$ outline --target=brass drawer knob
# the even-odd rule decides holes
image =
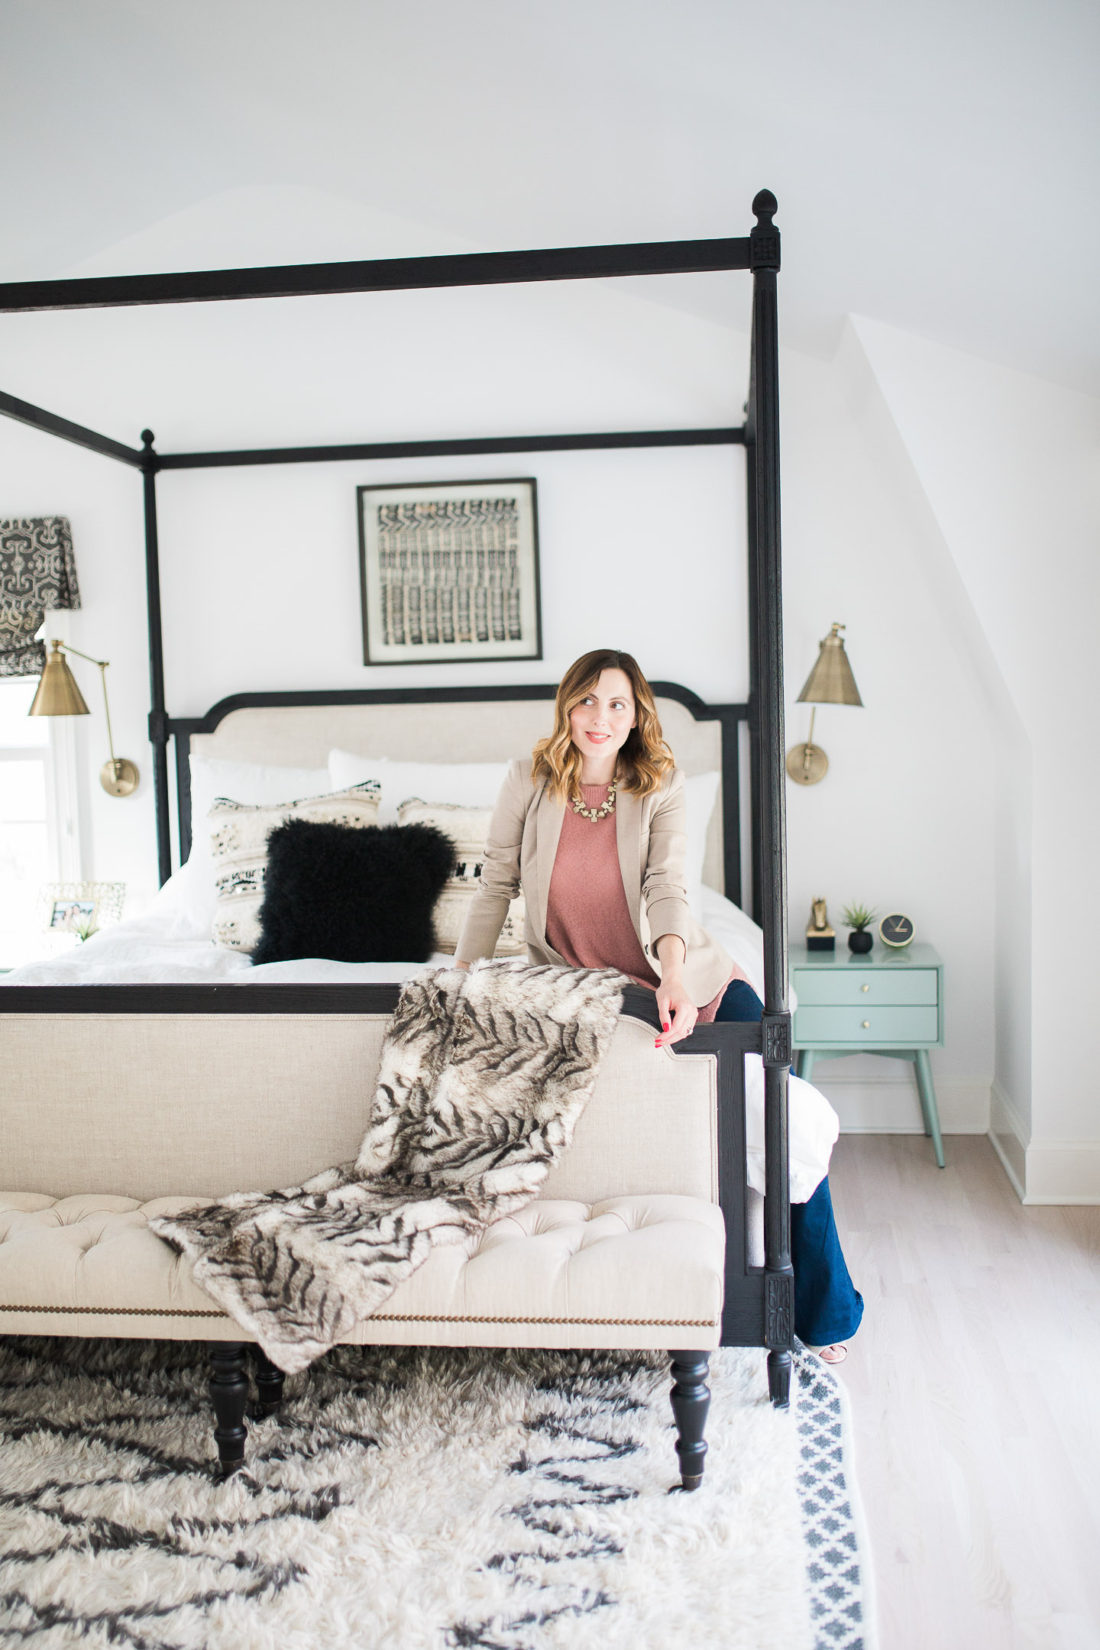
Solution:
[[[861,991],[864,993],[868,993],[870,989],[869,983],[863,983],[861,986]]]
[[[864,1020],[861,1024],[863,1029],[870,1029],[870,1023],[868,1020]]]

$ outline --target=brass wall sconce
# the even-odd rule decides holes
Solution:
[[[791,747],[786,756],[786,771],[793,781],[802,785],[817,784],[828,770],[828,759],[824,751],[813,743],[816,705],[820,703],[863,706],[847,656],[841,632],[846,626],[833,622],[829,635],[819,643],[819,656],[796,701],[809,702],[813,705],[807,742]]]
[[[115,757],[106,684],[106,671],[109,662],[95,659],[68,644],[53,640],[29,714],[41,716],[89,715],[89,709],[62,652],[69,652],[96,665],[101,673],[110,758],[100,769],[100,781],[105,792],[116,797],[127,796],[135,790],[139,781],[138,769],[131,760]]]

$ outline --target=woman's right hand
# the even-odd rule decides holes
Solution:
[[[657,1003],[661,1020],[662,1030],[655,1040],[655,1047],[659,1048],[671,1045],[690,1035],[697,1021],[698,1009],[677,977],[671,981],[663,978],[656,989]]]

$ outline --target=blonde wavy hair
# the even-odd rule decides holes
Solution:
[[[531,775],[536,782],[546,779],[551,796],[564,803],[579,797],[583,757],[572,741],[570,715],[595,687],[603,670],[614,669],[624,672],[630,681],[638,721],[618,754],[617,775],[619,788],[643,797],[657,790],[674,766],[673,755],[664,739],[651,688],[632,655],[615,650],[603,649],[586,652],[570,666],[560,682],[555,699],[553,732],[534,747]]]

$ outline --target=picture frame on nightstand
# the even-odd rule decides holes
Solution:
[[[50,937],[52,948],[59,949],[74,945],[121,920],[125,896],[126,884],[119,882],[72,881],[48,883],[41,887],[39,894],[42,927]]]

